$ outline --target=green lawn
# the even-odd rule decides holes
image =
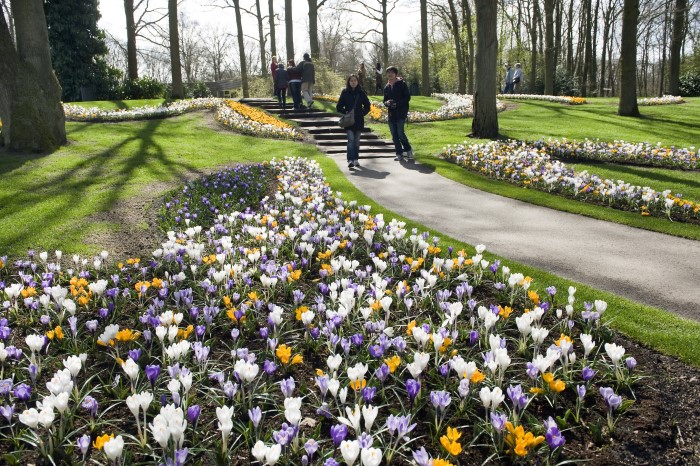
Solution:
[[[67,123],[69,144],[49,156],[4,154],[0,160],[0,171],[3,181],[0,185],[0,254],[24,255],[28,248],[45,249],[59,249],[79,253],[94,252],[94,248],[84,243],[85,235],[110,226],[87,220],[91,214],[112,209],[117,201],[138,195],[139,191],[156,183],[174,182],[186,175],[238,162],[255,162],[289,154],[300,155],[316,154],[314,146],[237,135],[233,137],[230,132],[212,129],[213,123],[198,113],[168,119],[115,123]]]
[[[516,104],[518,108],[498,114],[500,133],[507,137],[521,139],[559,138],[580,139],[597,137],[606,140],[621,139],[632,142],[648,142],[687,147],[700,145],[700,98],[689,99],[689,104],[639,107],[644,116],[641,120],[616,116],[616,100],[608,98],[590,99],[591,103],[579,106],[571,106],[554,103],[531,101],[509,101]],[[467,139],[466,135],[470,131],[471,119],[411,124],[407,125],[407,133],[420,162],[433,166],[442,175],[476,188],[539,205],[655,231],[700,240],[700,228],[693,225],[673,223],[664,219],[647,217],[566,199],[542,192],[524,189],[506,182],[499,182],[467,171],[436,157],[447,144],[486,142],[482,140]],[[700,200],[700,173],[656,168],[642,168],[626,165],[590,163],[575,165],[604,177],[650,187],[660,191],[670,189],[691,200]],[[390,139],[388,127],[384,124],[370,124],[371,129]]]
[[[100,226],[87,219],[92,214],[113,209],[118,200],[137,196],[154,183],[172,181],[175,185],[181,176],[239,162],[254,162],[287,155],[313,157],[319,161],[333,189],[344,193],[345,198],[372,205],[373,212],[382,212],[389,218],[402,218],[377,204],[355,188],[343,174],[333,160],[320,154],[312,145],[252,138],[212,129],[210,119],[198,112],[168,119],[106,124],[68,123],[69,145],[52,154],[43,156],[4,154],[0,161],[0,171],[4,182],[0,187],[0,255],[23,256],[28,248],[47,249],[60,249],[68,253],[95,253],[100,249],[84,243],[86,236]],[[562,291],[570,285],[577,286],[577,298],[582,301],[605,300],[610,304],[607,315],[613,319],[613,327],[642,343],[700,366],[700,356],[693,342],[700,341],[700,324],[682,319],[658,309],[646,306],[557,277],[549,273],[511,261],[504,260],[512,269],[533,276],[538,289],[552,284]],[[451,244],[458,248],[469,247],[436,231],[430,233],[441,237],[443,245]],[[426,230],[425,226],[403,219],[408,221],[408,227]]]

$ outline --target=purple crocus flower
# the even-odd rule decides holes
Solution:
[[[85,434],[78,438],[78,439],[76,443],[82,454],[84,459],[90,446],[90,436],[86,434]]]
[[[523,392],[520,384],[516,386],[511,386],[507,389],[507,393],[512,403],[515,410],[520,412],[526,406],[529,400],[527,396]]]
[[[317,442],[313,439],[310,439],[305,442],[304,447],[305,450],[309,457],[309,458],[313,458],[313,456],[318,450],[319,446]]]
[[[491,412],[490,415],[492,425],[496,432],[501,433],[505,428],[507,420],[508,419],[506,415],[501,413]]]
[[[636,367],[637,363],[636,359],[633,357],[627,357],[625,361],[627,367],[629,371],[631,371]]]
[[[24,383],[19,383],[13,391],[13,395],[21,401],[26,403],[31,398],[32,388]]]
[[[9,422],[7,423],[11,423],[12,417],[14,413],[15,409],[15,405],[13,403],[12,405],[8,405],[0,406],[0,415],[1,415]]]
[[[188,454],[188,448],[186,447],[182,449],[180,449],[175,451],[175,461],[174,466],[182,466],[185,464]]]
[[[585,398],[586,392],[586,386],[582,384],[581,385],[577,385],[576,389],[577,389],[578,396],[581,401]]]
[[[295,388],[296,387],[295,382],[293,377],[289,377],[288,379],[284,379],[279,382],[281,391],[286,399],[292,396]]]
[[[587,366],[583,368],[582,373],[582,377],[585,382],[589,381],[593,378],[596,373],[596,371]]]
[[[195,404],[188,407],[187,412],[187,418],[189,423],[192,424],[196,424],[196,423],[201,412],[201,409],[199,405]]]
[[[527,365],[526,373],[530,379],[534,380],[538,377],[539,373],[538,369],[532,362],[528,362]]]
[[[421,449],[413,451],[412,454],[414,460],[418,466],[429,466],[431,463],[431,458],[423,446]]]
[[[158,365],[147,365],[145,369],[146,375],[151,385],[152,389],[153,389],[161,371],[161,367]]]
[[[420,390],[421,386],[417,380],[413,379],[408,379],[406,383],[406,387],[407,393],[409,397],[410,402],[413,403]]]
[[[600,387],[600,393],[603,397],[608,408],[609,412],[616,411],[614,410],[618,409],[622,402],[621,396],[615,394],[613,389],[609,387]]]
[[[471,330],[469,334],[469,344],[470,346],[474,346],[478,341],[479,337],[479,332],[475,330]]]
[[[376,395],[377,389],[376,387],[368,386],[366,386],[362,391],[363,400],[368,403],[371,403]]]
[[[297,429],[295,426],[291,426],[286,423],[283,423],[279,431],[273,431],[273,439],[280,445],[284,447],[289,444],[293,440],[297,433]]]
[[[382,384],[386,379],[390,373],[390,369],[387,364],[383,364],[377,369],[376,369],[374,374],[376,378],[380,380]]]
[[[451,402],[451,398],[450,394],[446,391],[431,391],[430,396],[431,402],[437,411],[443,412]]]
[[[0,396],[7,397],[11,391],[13,386],[13,382],[12,379],[3,379],[5,380],[0,380]]]
[[[254,428],[255,427],[256,429],[261,421],[262,416],[262,412],[260,407],[257,406],[253,408],[248,410],[248,415],[250,420],[253,424]]]
[[[139,360],[142,354],[142,350],[140,348],[138,349],[130,349],[128,353],[130,358],[131,358],[136,362]]]
[[[263,368],[265,373],[269,375],[271,375],[276,371],[277,367],[276,363],[272,361],[266,359],[263,364]]]
[[[561,433],[556,423],[551,416],[546,420],[544,422],[544,426],[546,430],[546,434],[545,437],[549,447],[553,450],[562,446],[565,444],[565,437]]]
[[[98,407],[98,403],[92,396],[88,395],[84,399],[81,406],[89,412],[91,417],[94,418],[97,416]]]
[[[327,419],[330,419],[332,416],[330,412],[328,403],[324,402],[323,402],[321,406],[316,411],[318,415],[323,416]]]
[[[347,427],[343,424],[338,424],[331,426],[330,431],[331,437],[333,441],[335,447],[337,448],[340,444],[346,437],[348,432]]]
[[[340,464],[333,458],[329,458],[324,462],[324,466],[340,466]]]
[[[236,394],[238,389],[238,385],[233,383],[229,380],[228,380],[224,383],[223,388],[224,394],[230,399],[232,399],[235,395]]]

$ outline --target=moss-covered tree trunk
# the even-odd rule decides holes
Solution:
[[[11,4],[14,17],[17,48],[13,44],[9,28],[4,15],[0,15],[0,82],[0,118],[3,122],[2,135],[3,144],[11,150],[48,152],[56,149],[66,142],[65,118],[61,101],[61,89],[52,68],[45,15],[42,0],[13,0]]]
[[[474,97],[474,116],[472,124],[472,137],[493,139],[498,136],[498,117],[496,103],[496,85],[497,81],[496,66],[498,50],[497,31],[497,3],[492,0],[475,0],[477,28],[476,67],[476,87]]]

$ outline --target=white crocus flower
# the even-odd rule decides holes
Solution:
[[[104,452],[107,457],[110,461],[114,461],[121,457],[124,445],[124,441],[122,436],[118,434],[118,436],[106,442],[103,447]]]
[[[355,462],[360,453],[360,443],[356,440],[349,441],[345,440],[341,442],[340,447],[341,454],[347,466],[352,466]]]
[[[595,347],[595,343],[591,334],[585,334],[581,333],[579,337],[583,346],[584,350],[584,357],[588,357],[588,356]]]
[[[614,343],[606,343],[604,346],[606,352],[608,356],[612,361],[613,365],[617,365],[620,359],[624,356],[625,352],[625,348]]]
[[[370,432],[372,426],[378,414],[378,408],[374,406],[370,405],[364,405],[362,408],[362,414],[364,421],[366,432]]]
[[[382,460],[382,451],[378,448],[364,448],[361,452],[361,462],[363,466],[379,466]]]

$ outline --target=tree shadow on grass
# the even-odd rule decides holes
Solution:
[[[585,161],[586,165],[598,166],[618,172],[628,174],[642,178],[645,178],[657,181],[685,185],[691,187],[700,188],[700,181],[695,181],[679,177],[675,177],[668,173],[660,173],[648,168],[638,167],[633,165],[611,164],[595,161]],[[581,160],[569,162],[573,164],[585,162]]]
[[[25,187],[0,201],[0,218],[10,221],[22,211],[48,199],[54,201],[50,208],[35,209],[32,213],[30,229],[34,227],[47,228],[67,237],[75,237],[86,228],[82,223],[80,213],[77,220],[71,220],[69,213],[90,196],[97,196],[99,200],[91,211],[100,212],[111,210],[117,201],[124,197],[124,191],[133,186],[132,180],[138,171],[145,170],[155,179],[165,181],[186,173],[201,173],[193,165],[168,158],[160,142],[167,140],[168,132],[157,131],[164,120],[149,120],[119,128],[120,132],[126,133],[112,145],[95,153],[85,155],[83,159],[65,169],[56,170],[52,173],[42,173],[27,183]],[[27,235],[22,230],[4,234],[3,249],[11,249],[27,243]],[[136,149],[130,150],[128,145],[136,143]]]

